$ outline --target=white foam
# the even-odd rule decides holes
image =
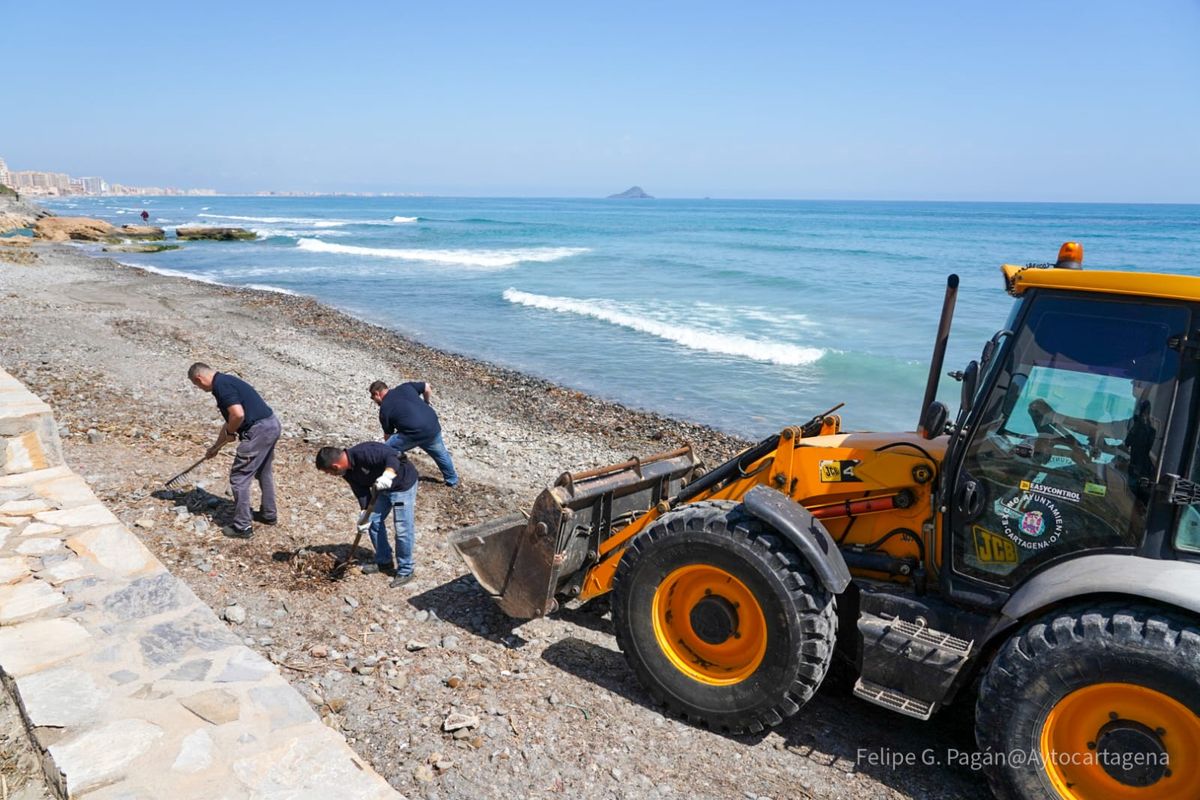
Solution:
[[[394,223],[415,223],[419,221],[419,217],[393,216],[391,221]]]
[[[203,218],[274,224],[293,224],[310,226],[314,228],[332,228],[353,225],[389,225],[401,218],[396,218],[391,221],[381,220],[329,219],[290,217],[268,217],[204,213],[200,213],[196,215]]]
[[[524,262],[550,262],[587,252],[588,248],[549,247],[500,250],[448,250],[379,248],[337,244],[303,237],[297,244],[300,249],[312,252],[385,258],[485,269],[502,269]]]
[[[205,284],[233,288],[248,288],[258,290],[290,295],[297,295],[298,293],[282,288],[260,284],[246,284],[242,285],[227,283],[204,276],[182,271],[123,261],[117,261],[123,265],[139,269],[152,273],[165,276],[181,278]]]
[[[512,303],[560,313],[569,313],[596,319],[670,341],[690,349],[740,357],[787,366],[800,366],[815,363],[825,354],[825,349],[752,339],[744,336],[716,332],[665,321],[648,316],[643,310],[611,301],[538,295],[509,288],[503,292],[503,298]]]
[[[163,276],[182,278],[211,285],[224,286],[228,285],[211,278],[193,273],[124,261],[117,261],[125,266],[132,267]]]

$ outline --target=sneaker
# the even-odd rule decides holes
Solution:
[[[394,566],[384,563],[369,562],[359,566],[363,575],[381,574],[390,575],[394,574]]]
[[[258,511],[253,514],[254,521],[266,525],[273,526],[277,524],[277,517],[265,517],[261,511]]]
[[[398,588],[403,586],[412,581],[414,577],[413,572],[406,575],[396,575],[389,584],[389,588]]]
[[[224,529],[226,536],[230,538],[249,539],[253,537],[253,530],[251,526],[248,526],[244,528],[239,528],[231,524]]]

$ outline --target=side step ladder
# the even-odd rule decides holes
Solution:
[[[974,643],[930,628],[923,619],[915,622],[863,612],[859,617],[858,626],[862,642],[861,676],[855,684],[854,695],[869,702],[917,719],[928,720],[948,696],[960,671],[970,660]]]

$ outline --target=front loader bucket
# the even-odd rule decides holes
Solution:
[[[698,466],[689,446],[673,451],[578,473],[563,473],[555,483],[538,495],[529,514],[515,514],[462,529],[451,536],[451,542],[474,576],[507,615],[525,620],[542,616],[558,607],[555,595],[578,585],[583,569],[596,561],[599,543],[659,503],[675,494]]]

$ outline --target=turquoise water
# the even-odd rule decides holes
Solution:
[[[1200,274],[1200,206],[693,200],[620,201],[557,199],[172,197],[71,199],[47,204],[57,211],[134,223],[144,207],[156,225],[221,224],[251,227],[264,238],[250,243],[188,243],[179,251],[118,256],[127,263],[222,283],[268,287],[305,294],[435,346],[492,361],[633,406],[661,411],[755,438],[844,401],[843,419],[853,429],[912,429],[916,422],[947,273],[958,272],[962,283],[946,368],[961,367],[1003,322],[1012,300],[1004,293],[999,264],[1053,261],[1061,241],[1076,239],[1085,244],[1085,266]],[[953,401],[958,384],[943,380],[943,397]]]

